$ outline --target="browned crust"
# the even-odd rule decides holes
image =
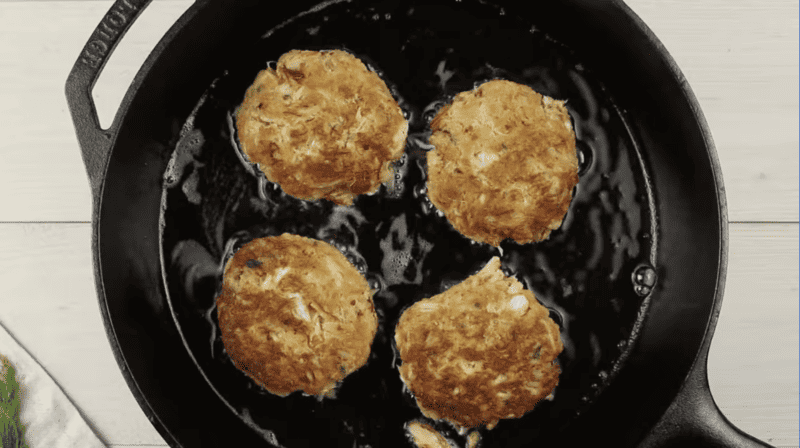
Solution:
[[[395,340],[403,363],[400,368],[401,377],[413,394],[423,414],[430,418],[447,420],[460,427],[469,428],[485,425],[491,429],[500,419],[521,417],[552,392],[558,382],[560,367],[554,362],[563,349],[558,326],[549,316],[548,310],[537,302],[532,292],[523,289],[519,282],[504,275],[499,269],[499,260],[496,256],[481,271],[443,293],[416,303],[403,313],[396,328]],[[519,295],[525,296],[528,306],[523,313],[510,307],[510,299]]]
[[[455,229],[471,239],[497,246],[508,237],[521,244],[540,241],[547,238],[552,230],[560,226],[572,199],[572,190],[578,182],[578,166],[575,138],[565,104],[541,95],[526,86],[503,80],[495,80],[483,84],[473,91],[459,93],[451,103],[443,107],[430,124],[432,132],[430,142],[436,148],[427,154],[429,196],[433,204],[443,212]]]
[[[367,361],[377,326],[377,318],[371,298],[372,293],[365,279],[339,250],[324,242],[288,234],[258,239],[245,244],[228,262],[225,269],[222,293],[216,298],[221,335],[226,351],[235,365],[271,393],[281,396],[300,390],[310,395],[328,394],[336,384]],[[298,307],[298,296],[302,302],[307,318]]]
[[[248,90],[236,118],[238,134],[243,150],[252,163],[256,163],[270,181],[278,183],[286,194],[306,200],[324,198],[342,205],[350,205],[356,195],[374,192],[391,177],[390,163],[402,157],[408,124],[385,83],[358,59],[347,52],[337,50],[316,52],[293,50],[280,57],[275,70],[270,68],[260,72]]]

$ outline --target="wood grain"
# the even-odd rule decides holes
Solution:
[[[796,1],[758,0],[631,0],[627,2],[655,32],[684,71],[706,115],[717,146],[726,186],[731,221],[798,221],[798,6]],[[0,199],[0,221],[89,221],[91,214],[88,184],[63,93],[66,76],[82,47],[111,3],[107,1],[0,2],[0,119],[6,134],[0,146],[0,189],[5,193]],[[98,112],[108,124],[136,71],[162,34],[189,5],[190,0],[156,0],[149,6],[120,45],[95,88]]]
[[[798,299],[798,224],[777,225],[734,224],[729,227],[729,261],[722,309],[709,352],[708,370],[711,390],[719,407],[729,419],[741,429],[777,446],[798,446],[799,373],[798,318],[800,311]]]
[[[731,221],[798,221],[798,153],[798,93],[799,29],[798,2],[790,0],[625,0],[631,8],[652,29],[678,64],[698,99],[711,129],[722,168]]]
[[[95,290],[92,266],[90,224],[0,224],[0,322],[60,385],[105,444],[164,443],[138,406],[117,366],[106,337]]]
[[[58,382],[104,440],[112,446],[127,446],[136,444],[163,445],[163,440],[152,427],[133,398],[115,362],[105,335],[94,288],[90,249],[90,226],[86,224],[0,224],[0,321]],[[798,440],[798,242],[798,224],[733,224],[730,230],[730,256],[724,302],[709,358],[709,375],[712,392],[720,408],[734,424],[743,430],[776,446],[798,446]]]
[[[91,221],[91,197],[87,177],[63,90],[67,76],[92,32],[112,3],[108,1],[0,2],[0,122],[6,134],[0,145],[0,188],[5,194],[0,197],[0,221]],[[192,2],[187,0],[175,1],[156,0],[145,10],[119,45],[95,87],[96,106],[104,124],[110,123],[123,96],[139,68],[162,35]]]

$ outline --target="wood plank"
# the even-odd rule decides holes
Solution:
[[[57,381],[106,442],[112,446],[159,445],[164,443],[137,405],[116,365],[105,335],[95,293],[90,250],[90,226],[85,224],[0,224],[0,321]],[[709,371],[712,392],[719,406],[732,422],[743,430],[776,446],[798,446],[798,224],[733,224],[730,233],[730,256],[724,302],[710,354]]]
[[[798,86],[799,41],[798,34],[798,2],[789,0],[625,0],[631,8],[653,30],[682,70],[699,101],[712,133],[722,168],[731,221],[798,221],[798,153],[798,99],[800,90]]]
[[[711,391],[720,409],[739,428],[776,446],[798,446],[799,371],[798,318],[800,311],[798,299],[798,224],[735,224],[730,226],[729,261],[723,303],[709,355],[708,372]]]
[[[0,3],[0,120],[6,136],[0,143],[0,192],[0,221],[89,221],[91,217],[91,198],[87,177],[64,94],[66,78],[88,38],[112,3],[107,1],[20,2]],[[100,123],[109,123],[131,81],[148,54],[163,34],[192,2],[188,0],[173,1],[155,0],[143,13],[119,45],[95,87],[96,106],[104,120]]]
[[[0,321],[17,340],[49,373],[88,420],[89,424],[105,444],[164,444],[163,440],[138,406],[117,365],[106,337],[95,290],[92,265],[90,224],[0,224]]]
[[[685,73],[708,119],[720,155],[731,221],[798,221],[798,4],[794,1],[762,0],[706,0],[702,2],[687,0],[628,0],[630,7],[646,21],[666,46]],[[88,184],[63,93],[66,76],[86,40],[111,3],[106,1],[0,2],[0,120],[7,135],[0,144],[0,191],[0,221],[89,221],[91,214]],[[97,85],[98,107],[103,117],[110,117],[137,69],[159,37],[189,4],[189,0],[168,1],[154,0],[123,42]]]

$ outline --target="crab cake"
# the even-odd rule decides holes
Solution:
[[[377,328],[377,318],[367,281],[342,253],[328,243],[290,234],[256,239],[242,246],[226,264],[221,295],[216,298],[222,341],[234,365],[271,393],[281,397],[298,390],[314,396],[331,395],[335,384],[366,363]]]
[[[480,433],[476,431],[472,431],[467,437],[467,448],[477,448],[480,441],[481,440]]]
[[[399,370],[403,381],[413,394],[422,413],[432,419],[443,419],[460,428],[472,428],[482,425],[493,428],[500,419],[521,417],[552,392],[558,382],[560,369],[555,360],[563,349],[558,326],[549,316],[548,310],[537,302],[533,293],[524,289],[520,282],[501,273],[499,258],[494,257],[482,270],[442,293],[414,304],[403,313],[397,325],[395,340],[402,363]]]
[[[344,51],[307,51],[293,50],[281,56],[275,69],[262,70],[247,91],[236,118],[237,132],[242,149],[251,162],[256,163],[270,181],[277,183],[288,195],[307,200],[324,198],[341,205],[351,205],[356,195],[374,192],[393,175],[389,165],[402,157],[409,124],[387,86],[375,72],[369,70],[359,59]]]
[[[503,80],[494,80],[481,85],[476,89],[458,94],[450,104],[444,106],[431,122],[430,143],[436,148],[427,153],[429,198],[459,232],[473,240],[497,246],[508,237],[520,244],[542,241],[561,225],[572,198],[572,191],[579,179],[575,137],[564,103],[539,94],[527,86]]]
[[[406,430],[411,440],[417,448],[454,448],[444,437],[428,424],[418,421],[414,421],[406,424]]]

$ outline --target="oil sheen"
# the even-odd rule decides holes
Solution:
[[[563,429],[611,382],[629,350],[648,296],[656,282],[654,265],[657,236],[647,172],[634,141],[626,130],[624,116],[591,73],[570,50],[528,23],[485,5],[470,13],[477,33],[487,29],[482,17],[506,20],[525,57],[507,58],[480,51],[447,35],[447,30],[417,26],[429,13],[419,8],[390,14],[375,10],[358,11],[346,3],[334,3],[269,31],[253,46],[254,58],[224,72],[208,89],[185,124],[164,177],[161,224],[163,267],[168,294],[178,328],[200,371],[233,412],[272,443],[287,446],[314,433],[337,434],[348,441],[341,446],[397,446],[405,443],[404,424],[422,416],[400,380],[393,342],[394,326],[404,309],[419,300],[441,292],[478,271],[492,256],[500,256],[504,272],[519,279],[549,311],[560,329],[565,348],[559,359],[562,373],[552,401],[543,401],[521,419],[504,420],[492,431],[481,430],[482,446],[502,446],[503,434],[513,434],[521,441],[543,440]],[[227,258],[250,239],[288,232],[329,242],[343,252],[372,285],[379,326],[368,363],[338,385],[335,398],[319,400],[296,392],[283,399],[267,393],[231,364],[220,338],[215,303]],[[428,124],[439,108],[459,93],[496,77],[522,83],[543,94],[566,102],[577,137],[580,179],[562,226],[541,243],[520,245],[508,240],[498,248],[473,242],[456,231],[427,199],[425,153],[430,150]],[[324,200],[308,202],[287,195],[242,157],[233,124],[235,112],[255,74],[290,49],[319,49],[342,48],[358,56],[384,79],[410,122],[404,157],[394,165],[395,178],[375,194],[359,196],[352,206],[338,206]],[[463,447],[467,437],[443,424],[428,422]],[[383,36],[380,44],[347,33],[357,27],[364,36]],[[456,11],[468,2],[453,2]]]

